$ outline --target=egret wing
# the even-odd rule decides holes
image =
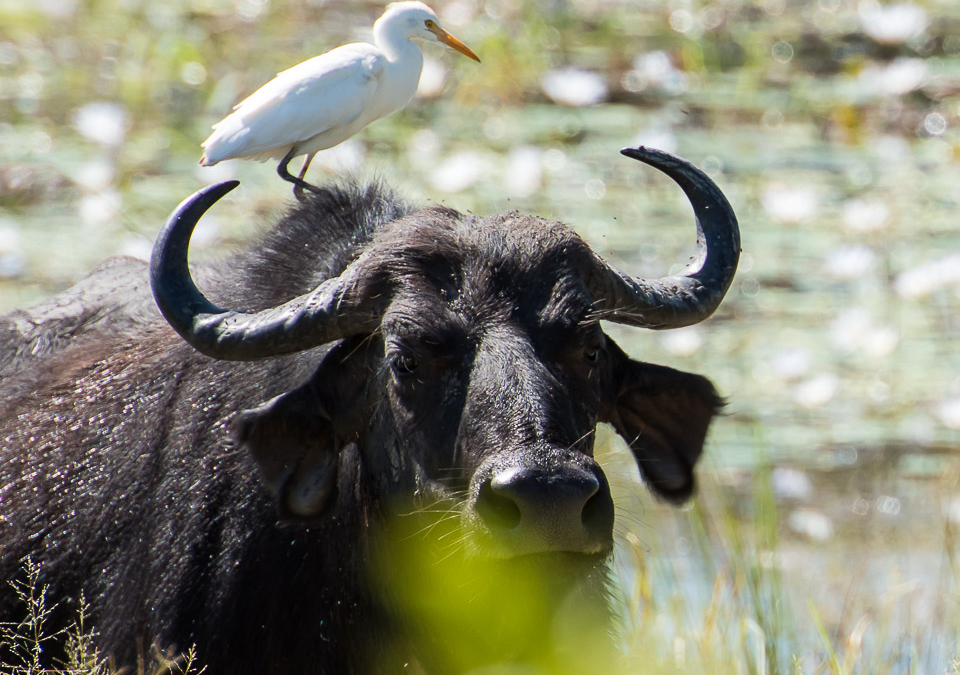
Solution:
[[[360,43],[341,47],[303,62],[284,71],[238,104],[230,115],[214,126],[214,132],[203,144],[209,162],[214,163],[223,159],[250,156],[281,156],[293,145],[335,128],[345,126],[355,121],[375,102],[380,86],[385,58],[374,46]]]

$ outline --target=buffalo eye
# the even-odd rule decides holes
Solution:
[[[408,354],[398,354],[393,360],[392,366],[395,373],[400,377],[410,375],[416,371],[419,365],[417,358]]]
[[[595,364],[599,362],[600,350],[598,347],[588,347],[584,352],[584,357],[587,362],[591,364]]]

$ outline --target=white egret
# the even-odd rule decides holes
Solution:
[[[420,1],[391,2],[373,27],[374,44],[351,43],[312,58],[280,73],[236,106],[231,114],[213,126],[214,131],[202,144],[204,151],[199,164],[209,167],[227,159],[249,158],[261,161],[279,158],[278,175],[296,185],[295,192],[302,188],[315,189],[303,178],[315,153],[339,144],[376,119],[389,115],[405,106],[416,93],[423,63],[423,54],[415,40],[437,41],[479,62],[478,55],[442,28],[434,11]],[[298,155],[307,155],[300,173],[296,178],[287,171],[288,163]]]

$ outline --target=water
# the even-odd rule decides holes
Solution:
[[[633,610],[674,618],[656,623],[666,660],[691,666],[698,643],[686,628],[705,619],[714,596],[750,603],[744,587],[751,563],[784,599],[776,626],[754,609],[736,619],[738,633],[720,635],[747,661],[785,640],[776,669],[790,669],[790,650],[800,650],[801,672],[819,672],[829,660],[808,598],[840,654],[863,654],[846,672],[944,672],[957,650],[955,526],[959,520],[960,364],[958,337],[960,213],[960,42],[956,37],[960,8],[948,3],[883,6],[867,1],[674,3],[658,2],[551,3],[465,0],[441,7],[441,18],[483,58],[480,66],[428,47],[428,55],[447,68],[442,89],[364,131],[331,165],[351,167],[361,178],[382,177],[410,198],[483,213],[516,209],[567,222],[616,265],[639,275],[658,276],[681,267],[692,249],[694,232],[690,209],[670,180],[617,154],[624,145],[650,143],[702,165],[724,190],[741,220],[744,254],[738,276],[718,314],[697,328],[659,334],[608,325],[609,332],[637,358],[709,375],[730,403],[713,428],[703,469],[704,493],[694,511],[673,512],[651,503],[635,483],[620,497],[623,542],[632,531],[656,573],[650,597],[639,594]],[[200,140],[233,103],[284,67],[363,33],[381,8],[377,3],[286,3],[185,1],[163,5],[84,6],[70,2],[18,3],[0,2],[0,158],[0,312],[26,306],[65,287],[109,254],[146,255],[159,225],[181,198],[207,182],[237,176],[244,184],[219,206],[192,252],[198,258],[225,252],[274,219],[291,197],[270,166],[241,162],[202,171],[196,166]],[[633,593],[641,565],[623,543],[624,588]],[[546,74],[551,84],[585,91],[544,92]],[[557,79],[570,66],[593,76]],[[747,544],[731,552],[730,541],[741,535]],[[633,475],[620,450],[625,482]],[[335,178],[317,168],[311,179]],[[773,497],[764,502],[764,475]]]

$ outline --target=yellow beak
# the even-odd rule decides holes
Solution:
[[[447,32],[441,27],[435,25],[428,29],[437,36],[438,41],[474,60],[480,62],[479,57],[468,47],[462,42]]]

